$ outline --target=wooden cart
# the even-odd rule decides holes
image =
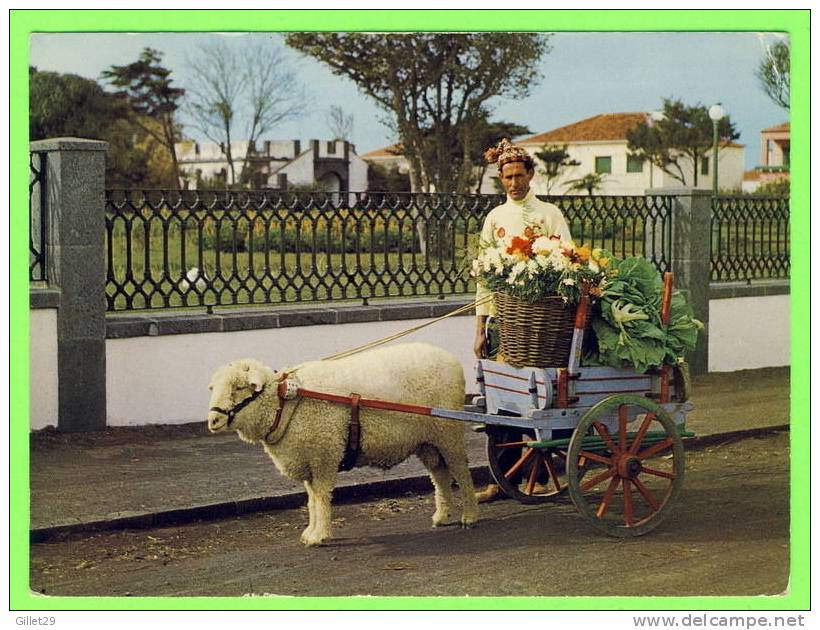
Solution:
[[[591,524],[609,535],[624,537],[643,535],[661,523],[682,487],[684,472],[683,438],[694,435],[685,431],[685,419],[692,406],[687,400],[687,384],[680,370],[669,365],[648,373],[605,367],[579,367],[588,305],[585,297],[579,304],[567,366],[540,368],[516,368],[498,361],[480,360],[476,370],[481,393],[462,411],[310,391],[301,388],[290,390],[286,381],[280,383],[280,410],[286,399],[298,396],[319,399],[346,405],[384,409],[480,424],[487,435],[487,451],[492,474],[506,494],[524,503],[554,502],[567,492],[581,515]],[[665,274],[661,318],[667,324],[671,306],[672,274]]]
[[[680,491],[684,475],[683,437],[694,435],[685,431],[685,419],[692,406],[687,400],[687,387],[682,370],[669,366],[647,373],[608,367],[578,367],[583,339],[586,302],[581,302],[567,367],[517,368],[491,360],[480,360],[476,369],[481,393],[459,418],[481,421],[487,434],[487,453],[493,477],[507,495],[526,504],[556,501],[567,492],[578,511],[591,524],[609,535],[627,537],[645,534],[661,522]],[[665,274],[661,319],[667,323],[671,304],[672,274]]]

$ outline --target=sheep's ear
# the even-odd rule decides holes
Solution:
[[[247,375],[249,384],[253,386],[256,392],[261,391],[264,385],[265,381],[265,377],[262,371],[256,368],[250,367]]]

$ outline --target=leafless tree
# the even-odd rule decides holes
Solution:
[[[346,115],[343,108],[338,105],[332,105],[327,115],[326,121],[332,137],[336,140],[340,140],[351,141],[354,123],[354,119],[353,115]]]
[[[187,61],[191,84],[187,92],[186,111],[194,126],[212,141],[220,144],[229,166],[231,186],[249,177],[249,157],[260,138],[285,120],[299,116],[304,110],[305,96],[295,74],[288,66],[282,50],[268,41],[252,40],[236,47],[223,40],[201,46],[197,56]],[[244,156],[233,156],[231,143],[237,136],[240,132],[248,142]],[[242,158],[242,171],[237,179],[235,162]]]

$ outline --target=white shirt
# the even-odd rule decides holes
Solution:
[[[571,240],[569,227],[558,206],[538,200],[531,188],[525,198],[519,201],[512,199],[508,194],[506,202],[490,211],[485,219],[480,237],[480,246],[492,246],[503,237],[523,236],[526,226],[534,226],[540,228],[541,233],[548,236],[557,235],[564,241]],[[493,300],[476,306],[476,315],[495,315],[495,306]],[[480,300],[491,294],[481,283],[477,284],[476,299]]]

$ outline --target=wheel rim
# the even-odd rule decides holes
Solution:
[[[533,434],[523,430],[502,430],[488,431],[487,453],[492,475],[500,487],[509,497],[524,503],[539,503],[551,501],[568,490],[566,470],[567,449],[541,449],[528,447],[526,444],[535,440]]]
[[[660,406],[640,396],[622,395],[609,398],[590,409],[577,426],[570,442],[567,467],[569,492],[576,507],[589,523],[608,534],[621,537],[641,535],[656,527],[664,517],[679,492],[683,482],[684,456],[682,443],[673,420]],[[579,474],[578,461],[587,462],[583,474]],[[616,420],[616,429],[613,433],[605,425]]]

